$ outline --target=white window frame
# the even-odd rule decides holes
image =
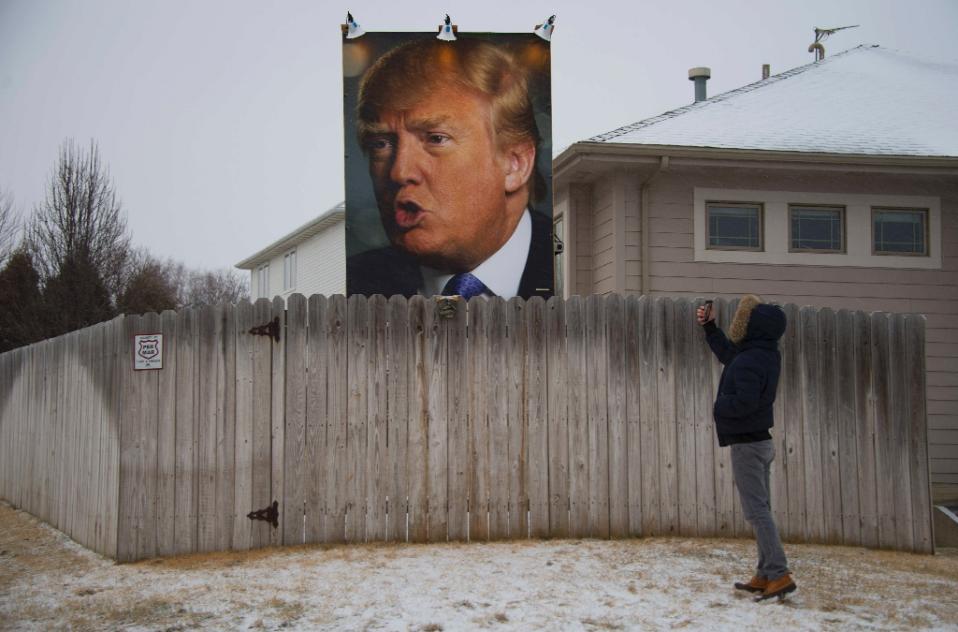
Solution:
[[[289,292],[295,289],[297,272],[296,266],[297,262],[297,251],[294,249],[285,253],[283,263],[283,282],[284,292]]]
[[[693,204],[694,260],[702,262],[881,268],[942,269],[941,197],[897,195],[827,193],[763,190],[727,189],[695,187]],[[760,201],[764,204],[764,251],[718,250],[706,248],[706,202],[715,200],[746,203]],[[928,256],[900,255],[877,255],[872,252],[872,207],[915,208],[928,209]],[[789,205],[802,205],[845,206],[845,253],[790,252],[789,226],[790,222]]]
[[[257,290],[258,298],[269,298],[269,263],[261,264],[257,269]]]

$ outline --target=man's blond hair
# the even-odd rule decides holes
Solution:
[[[370,135],[372,126],[378,122],[381,112],[388,110],[405,110],[414,106],[441,83],[450,82],[483,95],[490,100],[497,147],[501,149],[529,142],[538,150],[541,138],[535,119],[532,101],[529,94],[527,74],[511,53],[500,46],[481,39],[462,38],[452,43],[429,38],[409,41],[391,50],[375,62],[361,79],[357,107],[357,128],[360,144],[365,147],[365,139]],[[535,168],[528,186],[531,201],[540,198],[545,193],[545,181]]]

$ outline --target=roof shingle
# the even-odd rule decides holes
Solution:
[[[958,97],[958,64],[934,62],[876,46],[860,46],[812,64],[802,66],[746,86],[589,139],[593,142],[826,153],[958,157],[958,127],[954,113]]]

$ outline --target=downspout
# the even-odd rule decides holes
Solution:
[[[669,156],[662,155],[658,165],[640,184],[640,223],[641,229],[640,237],[641,247],[640,258],[641,276],[640,295],[645,295],[649,290],[650,283],[649,278],[649,267],[650,263],[649,248],[649,188],[654,179],[661,173],[669,170]]]

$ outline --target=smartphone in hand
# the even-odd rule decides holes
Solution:
[[[704,314],[704,321],[706,322],[711,319],[712,316],[713,300],[706,300],[704,306],[705,309]]]

